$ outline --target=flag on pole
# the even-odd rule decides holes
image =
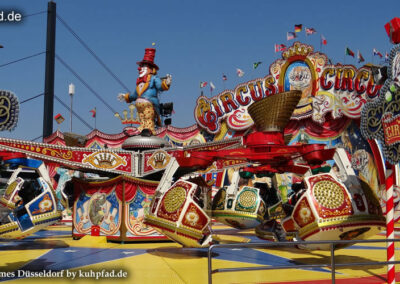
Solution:
[[[298,33],[296,32],[301,32],[302,30],[302,24],[297,24],[299,25],[295,25],[295,32]]]
[[[275,44],[275,54],[276,52],[285,51],[286,49],[286,45],[282,44]]]
[[[239,77],[243,77],[244,73],[241,69],[237,68],[236,73],[237,71],[237,76]]]
[[[89,111],[92,113],[92,117],[96,117],[96,107],[93,109]]]
[[[378,50],[374,48],[373,51],[373,55],[375,55],[373,56],[378,55],[381,59],[383,56]]]
[[[202,88],[206,86],[207,86],[207,82],[200,82],[200,88]]]
[[[215,85],[211,82],[210,83],[210,88],[211,92],[215,89]]]
[[[61,114],[57,114],[54,118],[57,123],[57,124],[61,124],[65,119],[64,118]]]
[[[227,77],[224,73],[222,76],[222,80],[225,81],[227,80]]]
[[[316,30],[313,28],[305,28],[305,32],[307,36],[310,35],[314,34],[315,32],[316,34]]]
[[[297,37],[296,34],[297,33],[291,32],[287,32],[287,39],[288,41],[293,39]]]
[[[348,55],[354,57],[355,56],[354,52],[347,47],[346,46],[345,55]]]
[[[362,55],[358,49],[357,53],[358,63],[363,62],[365,61]]]
[[[253,68],[255,69],[263,62],[256,62],[254,63],[253,64]]]
[[[321,34],[321,44],[323,45],[327,45],[327,41],[325,37]]]

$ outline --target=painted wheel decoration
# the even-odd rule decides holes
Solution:
[[[314,196],[317,202],[321,205],[326,208],[333,209],[340,207],[343,203],[345,197],[342,189],[337,183],[330,181],[324,180],[326,181],[320,181],[315,184],[314,187],[313,192],[314,190]]]
[[[246,189],[245,187],[239,195],[238,200],[238,201],[235,207],[235,210],[245,211],[250,212],[254,212],[256,204],[257,204],[257,193],[251,189]]]
[[[19,104],[17,96],[13,93],[9,91],[1,90],[0,91],[0,131],[9,130],[9,131],[13,130],[16,126],[18,121],[19,109]]]
[[[240,205],[246,208],[250,208],[254,206],[256,202],[256,196],[254,192],[248,191],[244,191],[240,196],[238,202],[239,200]]]
[[[48,199],[46,199],[42,201],[39,205],[41,212],[45,212],[50,210],[52,206],[52,202]]]
[[[193,226],[197,223],[199,219],[199,215],[195,212],[193,211],[191,211],[187,213],[185,217],[186,221]]]
[[[177,211],[182,205],[185,201],[186,196],[186,192],[184,188],[180,187],[175,187],[166,194],[164,201],[164,205],[165,209],[168,213],[172,213]]]

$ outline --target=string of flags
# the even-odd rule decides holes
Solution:
[[[254,62],[253,65],[254,70],[255,69],[263,62]]]
[[[360,63],[365,61],[360,51],[358,49],[357,54],[358,63]]]
[[[379,58],[381,58],[385,57],[385,61],[388,61],[389,57],[389,55],[386,51],[385,56],[375,48],[373,48],[373,56],[379,56]],[[355,58],[355,53],[348,47],[346,47],[345,51],[345,55],[351,56],[351,57]],[[364,62],[365,60],[360,51],[358,49],[357,54],[358,63]]]
[[[378,50],[374,48],[373,51],[373,55],[375,55],[373,56],[378,55],[381,59],[383,56]]]
[[[288,41],[292,40],[298,37],[298,34],[303,31],[305,32],[305,36],[309,36],[317,33],[316,29],[312,27],[305,27],[301,24],[294,24],[294,32],[287,32],[286,37]],[[287,45],[283,44],[274,44],[274,53],[280,52],[284,52],[288,49]],[[351,57],[355,58],[356,54],[349,47],[345,47],[345,55],[351,56]],[[365,60],[359,49],[357,51],[357,57],[358,63],[365,62]],[[321,48],[323,45],[327,45],[327,40],[323,34],[320,34],[320,42]],[[238,77],[243,77],[245,73],[242,69],[236,67],[236,73]],[[373,50],[373,55],[383,58],[383,54],[375,48]],[[257,61],[253,63],[253,69],[257,69],[262,63],[261,61]],[[216,87],[212,82],[209,82],[210,89],[211,93]],[[200,82],[200,88],[206,87],[208,83],[206,82]],[[227,81],[227,77],[223,72],[222,77],[222,82]],[[389,54],[386,52],[384,56],[386,62],[389,60]]]
[[[96,107],[94,108],[93,109],[88,112],[91,112],[92,113],[92,117],[96,117]]]
[[[353,59],[355,55],[353,51],[351,50],[349,49],[351,48],[346,47],[345,52],[345,54],[353,57]]]

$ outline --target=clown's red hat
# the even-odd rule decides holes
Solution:
[[[155,51],[156,51],[155,48],[146,48],[144,57],[142,61],[137,62],[138,65],[148,64],[149,65],[157,70],[160,68],[154,63]]]

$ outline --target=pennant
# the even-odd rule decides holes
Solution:
[[[313,28],[305,28],[305,32],[307,36],[310,35],[317,33],[315,32],[317,31]]]
[[[287,39],[288,41],[293,39],[297,37],[296,34],[297,33],[291,32],[287,32]]]
[[[282,44],[275,44],[275,54],[276,52],[285,51],[286,49],[286,45]]]
[[[243,77],[244,73],[241,69],[237,68],[236,73],[237,71],[237,76],[239,77]]]
[[[355,55],[353,51],[352,51],[347,47],[346,46],[345,55],[348,55],[354,57]]]
[[[357,55],[358,61],[358,63],[363,62],[365,61],[362,55],[358,49]]]
[[[255,69],[263,62],[256,62],[254,63],[253,64],[253,68]]]
[[[89,111],[92,113],[92,117],[96,117],[96,107],[93,109]]]
[[[215,88],[215,86],[211,81],[210,83],[210,89],[212,92]]]
[[[227,80],[227,77],[224,73],[222,76],[222,80],[225,81]]]
[[[321,44],[323,45],[327,45],[327,41],[325,37],[321,34]]]
[[[385,52],[385,62],[388,62],[389,60],[389,56],[388,52]]]
[[[64,118],[61,114],[57,114],[54,118],[57,123],[57,124],[61,124],[65,119]]]
[[[381,59],[383,56],[378,50],[374,48],[373,51],[373,55],[375,55],[373,56],[378,55]]]
[[[207,86],[207,82],[200,82],[200,88],[202,88],[206,86]]]
[[[303,31],[302,30],[302,24],[298,24],[300,25],[295,25],[295,29],[294,29],[296,33],[299,32]]]

